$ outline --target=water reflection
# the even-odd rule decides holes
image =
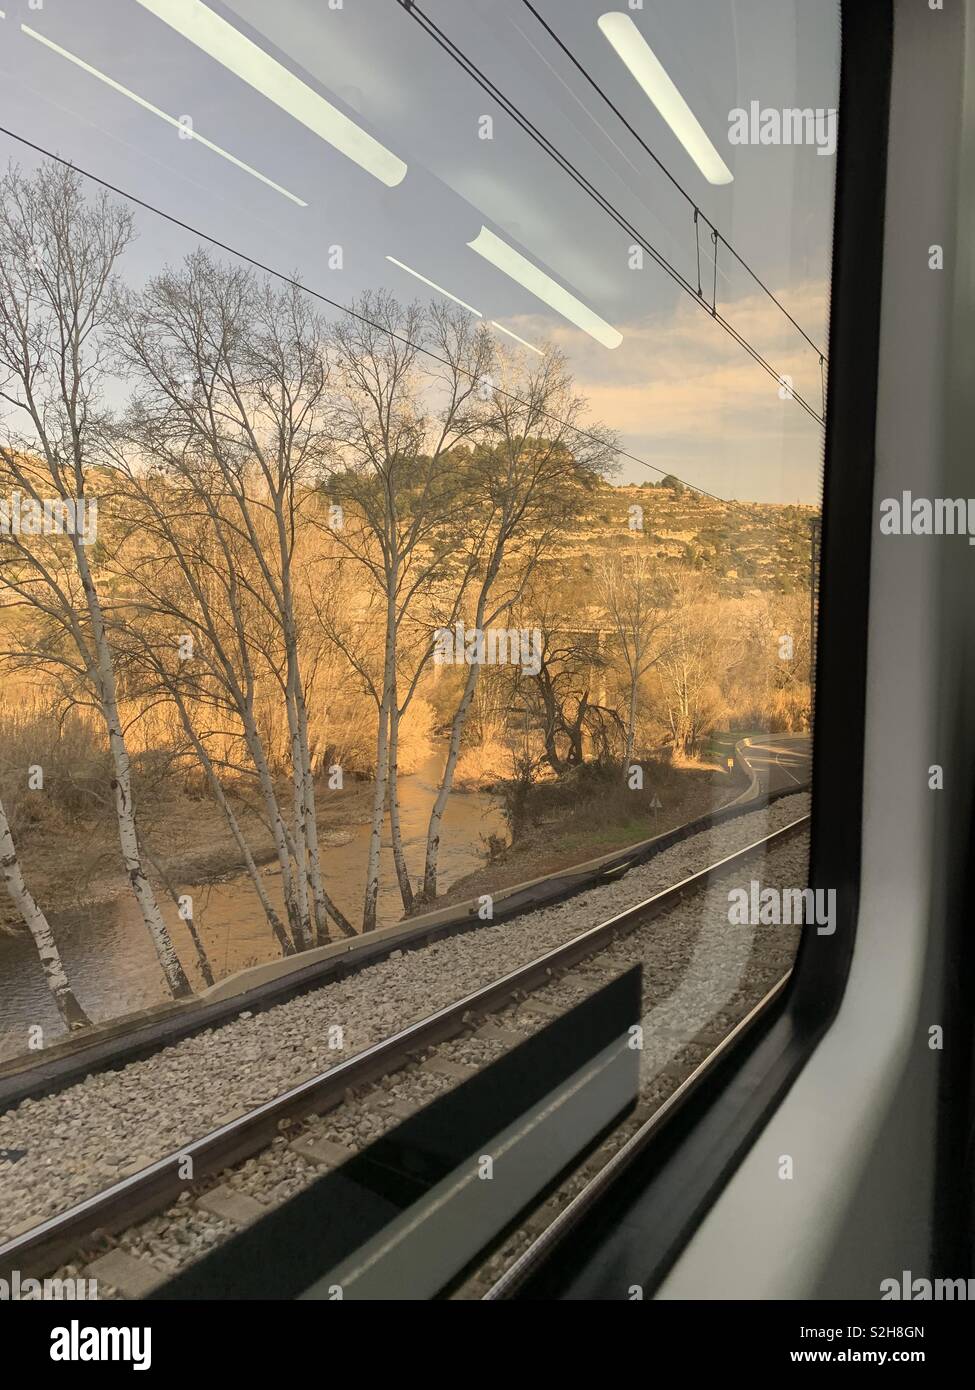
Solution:
[[[160,1002],[168,997],[162,974],[133,897],[126,893],[114,900],[50,916],[74,990],[93,1021],[101,1021]],[[250,965],[280,956],[246,873],[223,882],[205,885],[180,885],[180,890],[193,895],[196,918],[217,979]],[[15,937],[0,936],[0,1058],[24,1052],[28,1027],[41,1025],[47,1043],[64,1031],[44,981],[30,937],[20,931]],[[446,815],[440,861],[442,884],[444,888],[482,863],[482,838],[504,827],[495,799],[483,793],[454,794]],[[350,839],[346,844],[328,847],[323,836],[322,863],[329,892],[354,923],[359,918],[370,827],[349,826]],[[417,879],[422,869],[426,830],[442,764],[438,755],[399,783],[404,840],[412,876]],[[401,918],[402,910],[389,843],[385,839],[379,909],[380,925],[387,925]],[[195,986],[202,986],[189,936],[171,901],[159,897],[180,957]],[[264,870],[269,897],[282,909],[280,874],[274,864]]]

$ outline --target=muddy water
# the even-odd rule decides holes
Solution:
[[[128,893],[113,901],[50,917],[73,987],[90,1017],[97,1022],[156,1003],[168,997],[162,974],[133,898]],[[249,879],[245,873],[215,885],[178,885],[193,896],[195,914],[217,979],[241,968],[280,956]],[[43,979],[30,938],[20,933],[12,937],[0,934],[0,1058],[24,1052],[28,1027],[40,1024],[47,1042],[63,1031]],[[490,796],[455,793],[447,810],[440,859],[442,888],[483,863],[483,840],[490,832],[503,833],[500,811]],[[340,846],[322,845],[323,871],[328,892],[355,925],[360,920],[369,826],[348,826],[349,842]],[[413,776],[400,778],[401,812],[408,865],[414,882],[422,870],[427,824],[442,764],[435,756]],[[380,924],[394,923],[403,914],[388,839],[388,825],[384,842],[379,910]],[[195,987],[201,984],[189,935],[169,900],[161,900],[179,955]],[[263,871],[270,898],[281,907],[280,874],[274,864]]]

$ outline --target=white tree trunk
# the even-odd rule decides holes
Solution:
[[[395,569],[387,577],[387,614],[384,659],[383,691],[379,709],[375,782],[370,840],[369,844],[363,914],[363,932],[373,930],[376,924],[379,881],[382,826],[386,807],[388,787],[390,713],[394,696],[396,626],[396,574]]]
[[[142,867],[131,787],[131,775],[129,759],[116,708],[113,702],[104,706],[114,770],[113,782],[119,837],[124,866],[171,993],[174,998],[187,997],[192,991],[176,952],[151,885]]]
[[[238,707],[244,728],[245,740],[257,773],[259,784],[272,830],[279,864],[282,875],[282,886],[289,921],[295,946],[301,948],[301,927],[286,829],[252,709],[249,703],[244,702]]]
[[[32,936],[46,981],[63,1021],[70,1031],[90,1026],[90,1021],[78,1002],[71,988],[48,921],[27,887],[20,867],[5,810],[0,801],[0,868],[11,898]]]
[[[308,847],[306,829],[306,799],[302,769],[303,763],[294,707],[293,691],[289,689],[287,695],[288,717],[291,735],[291,753],[294,831],[292,845],[295,861],[295,892],[301,930],[299,949],[309,949],[314,943],[311,924],[311,906],[309,895]]]
[[[143,870],[140,854],[131,783],[131,769],[117,701],[114,662],[106,634],[103,614],[84,547],[76,535],[73,539],[73,547],[90,617],[95,658],[94,674],[102,715],[107,729],[114,772],[113,782],[119,838],[125,869],[168,985],[174,998],[186,997],[193,992],[176,953],[151,885]]]
[[[308,729],[307,710],[302,692],[299,685],[297,705],[299,735],[301,747],[303,780],[305,791],[305,822],[310,878],[315,908],[316,921],[320,934],[320,944],[326,944],[321,939],[322,934],[328,940],[327,917],[331,917],[336,923],[341,933],[348,937],[355,936],[355,929],[325,891],[321,867],[317,823],[317,813]]]
[[[215,795],[223,810],[229,826],[243,858],[245,867],[255,889],[269,925],[284,957],[294,954],[295,948],[284,927],[266,892],[258,869],[234,812],[227,801],[222,789],[218,782],[214,789]]]
[[[475,662],[469,668],[462,697],[454,716],[452,723],[446,763],[428,825],[423,884],[423,900],[432,903],[438,894],[438,862],[443,818],[449,800],[459,756],[463,732],[476,688],[481,668],[479,663]]]
[[[623,775],[625,782],[628,778],[630,767],[632,763],[634,750],[638,691],[638,679],[636,673],[630,672],[630,690]]]
[[[390,732],[389,739],[389,758],[388,777],[391,839],[394,863],[405,913],[412,912],[414,903],[412,887],[404,853],[398,798],[398,741],[400,717],[397,705],[397,698],[394,687],[393,697],[390,704],[389,715]]]
[[[143,854],[156,876],[163,884],[172,901],[181,915],[196,952],[198,965],[206,988],[212,987],[215,982],[212,969],[206,949],[196,924],[192,911],[185,913],[186,906],[170,876],[158,859],[154,856],[143,838],[142,845]]]
[[[261,877],[237,818],[225,795],[224,790],[205,747],[195,730],[182,700],[177,697],[177,704],[185,732],[190,740],[204,769],[213,795],[224,814],[234,839],[237,844],[271,930],[280,947],[283,956],[294,954],[294,946],[287,933],[265,890]]]
[[[380,704],[376,767],[371,829],[367,861],[366,884],[364,899],[362,932],[374,930],[376,924],[380,866],[381,836],[386,804],[388,760],[389,699],[387,695]]]
[[[327,917],[331,916],[345,936],[354,936],[354,929],[325,892],[318,839],[316,801],[309,743],[307,710],[302,679],[292,577],[292,556],[289,532],[293,518],[285,515],[281,492],[275,495],[275,511],[281,567],[281,585],[279,602],[287,665],[287,711],[292,743],[292,771],[295,799],[295,846],[298,856],[298,871],[302,878],[304,899],[311,891],[311,901],[307,911],[306,944],[312,945],[311,920],[314,916],[317,944],[325,944],[329,938]]]
[[[422,895],[425,902],[433,902],[437,895],[438,883],[438,863],[443,819],[452,789],[455,772],[459,757],[463,733],[480,675],[481,665],[474,661],[469,668],[462,696],[452,722],[446,763],[428,825]],[[504,547],[499,544],[495,550],[481,586],[475,608],[474,625],[479,630],[483,628],[488,598],[503,559]]]

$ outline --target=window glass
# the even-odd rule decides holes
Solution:
[[[370,1297],[415,1278],[415,1295],[477,1296],[789,972],[802,932],[830,933],[834,903],[807,890],[807,825],[839,53],[838,7],[776,0],[617,0],[232,0],[10,0],[0,21],[0,849],[6,884],[0,906],[0,1184],[8,1240],[413,1025],[419,1030],[351,1100],[336,1092],[218,1181],[202,1152],[179,1177],[193,1198],[122,1237],[125,1262],[94,1269],[108,1293],[184,1272],[262,1212],[332,1176],[308,1219],[342,1208],[349,1223],[293,1292]],[[601,934],[506,988],[496,982],[623,913],[626,934]],[[410,1242],[416,1201],[453,1214],[433,1225],[427,1264]],[[420,1025],[488,986],[443,1040]],[[115,1069],[82,1081],[93,1042],[118,1051]],[[378,1170],[406,1177],[374,1203]],[[54,1093],[31,1098],[44,1066],[59,1079]],[[645,904],[695,874],[683,896]]]

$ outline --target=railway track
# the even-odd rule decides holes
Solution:
[[[460,1284],[454,1296],[467,1300],[498,1301],[511,1297],[565,1235],[570,1232],[613,1181],[637,1158],[684,1096],[783,991],[792,973],[787,969],[752,1009],[711,1049],[702,1061],[686,1070],[686,1074],[661,1104],[643,1102],[616,1128],[611,1140],[603,1143],[573,1171],[547,1203],[533,1211],[521,1229],[528,1237],[525,1249],[509,1260],[499,1260],[495,1252],[476,1266]]]
[[[0,1060],[0,1112],[79,1083],[94,1072],[113,1070],[151,1055],[190,1036],[224,1026],[238,1017],[242,1008],[262,1012],[365,970],[390,957],[480,930],[485,924],[479,916],[479,903],[433,911],[352,940],[332,942],[322,959],[286,971],[248,989],[245,1004],[241,996],[197,1001],[146,1021],[97,1026],[92,1036],[68,1037],[32,1057],[29,1069]],[[498,924],[569,901],[587,891],[617,880],[622,874],[660,858],[685,842],[755,813],[756,778],[741,796],[709,813],[599,859],[502,892],[495,899],[491,924]],[[771,806],[785,794],[782,788],[768,792],[764,805]],[[809,790],[806,782],[786,792]]]
[[[110,1236],[125,1232],[184,1197],[189,1189],[266,1149],[286,1129],[309,1117],[325,1115],[365,1088],[378,1085],[422,1054],[484,1022],[515,1001],[520,1002],[619,941],[656,920],[686,897],[795,836],[808,824],[809,816],[802,816],[611,917],[480,988],[237,1117],[156,1162],[38,1224],[0,1246],[0,1275],[16,1269],[27,1274],[46,1275]],[[638,1106],[636,1130],[644,1128]],[[496,1282],[500,1297],[507,1285]]]

